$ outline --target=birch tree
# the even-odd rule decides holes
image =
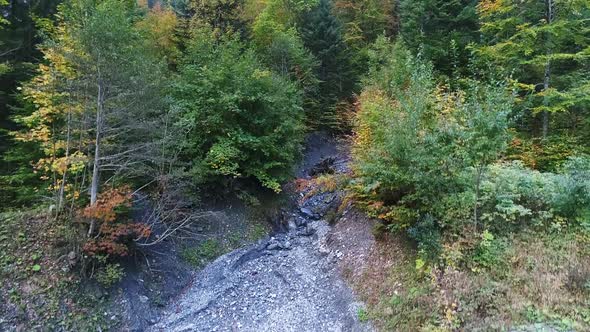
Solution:
[[[83,163],[88,180],[84,177],[78,184],[81,190],[88,190],[89,206],[95,205],[104,184],[114,185],[123,178],[127,181],[152,176],[154,167],[166,157],[161,156],[162,124],[166,115],[163,94],[163,85],[165,77],[165,63],[159,60],[154,51],[146,46],[134,24],[132,11],[136,6],[128,1],[114,0],[99,1],[93,0],[67,1],[60,9],[60,18],[56,30],[44,46],[44,53],[48,63],[41,66],[39,74],[25,90],[25,94],[37,105],[37,111],[26,120],[31,127],[28,139],[39,139],[35,132],[45,135],[42,139],[55,148],[46,150],[49,159],[66,158],[62,163],[61,181],[55,181],[63,188],[68,187],[67,169],[72,166],[71,156],[76,155],[77,165]],[[95,227],[92,221],[88,234],[93,234]],[[78,142],[72,143],[73,136],[78,137]],[[46,167],[49,172],[57,167]],[[54,118],[47,120],[50,113]]]

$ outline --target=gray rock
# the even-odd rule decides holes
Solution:
[[[147,296],[142,295],[140,296],[139,297],[139,301],[142,303],[147,303],[149,299]]]
[[[301,208],[300,211],[303,216],[309,218],[314,218],[314,214],[310,209],[306,208]]]
[[[326,242],[331,227],[313,211],[324,211],[333,199],[319,193],[291,211],[282,211],[285,233],[278,233],[268,240],[230,252],[220,257],[196,274],[190,287],[177,299],[166,308],[158,322],[146,330],[151,332],[164,331],[322,331],[330,332],[343,331],[365,332],[374,330],[371,324],[360,322],[357,315],[358,304],[351,290],[341,276],[336,265],[330,263],[326,256],[320,253],[320,249]],[[326,146],[333,148],[335,143],[326,140]],[[273,250],[288,249],[277,252]],[[310,165],[317,163],[309,161]]]

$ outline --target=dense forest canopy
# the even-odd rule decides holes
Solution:
[[[352,169],[347,189],[356,204],[381,221],[380,228],[410,237],[419,248],[417,266],[464,266],[474,271],[493,267],[496,240],[531,230],[540,234],[567,227],[579,234],[590,231],[590,4],[588,0],[70,0],[0,0],[0,210],[28,209],[37,206],[50,206],[51,217],[69,221],[68,226],[86,237],[82,249],[91,257],[125,255],[130,249],[129,239],[149,238],[150,225],[133,223],[122,216],[136,194],[144,191],[166,214],[175,201],[190,201],[182,207],[195,206],[200,198],[232,195],[253,200],[256,195],[282,192],[300,158],[305,134],[319,129],[351,138]]]

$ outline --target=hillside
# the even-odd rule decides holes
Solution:
[[[0,0],[0,331],[590,331],[590,1],[579,0]]]

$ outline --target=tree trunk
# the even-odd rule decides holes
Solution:
[[[549,121],[549,113],[547,110],[543,110],[542,115],[542,136],[543,140],[547,138],[548,133]],[[544,93],[545,91],[546,93],[550,86],[551,65],[549,59],[548,59],[545,67],[544,80]],[[547,96],[545,96],[544,101],[544,106],[548,107],[548,100]],[[549,55],[549,51],[546,53]]]
[[[104,103],[103,98],[104,89],[100,77],[100,70],[99,72],[97,102],[96,124],[95,147],[93,168],[91,184],[90,195],[90,205],[93,206],[96,204],[97,200],[99,183],[100,169],[100,148],[102,129],[103,103]],[[91,222],[90,227],[88,233],[89,238],[94,231],[96,221],[94,218]]]
[[[64,198],[66,181],[67,171],[67,165],[66,168],[63,172],[61,184],[60,185],[57,209],[58,214],[63,207],[64,203]],[[71,132],[71,110],[68,110],[67,121],[67,133],[66,142],[65,159],[67,163],[68,161],[70,152]]]
[[[484,168],[485,167],[481,165],[477,167],[476,171],[476,175],[475,182],[476,180],[475,195],[475,202],[473,211],[474,219],[475,230],[477,231],[478,227],[478,220],[479,216],[478,205],[479,201],[480,189],[481,178],[483,174]]]
[[[550,60],[551,52],[549,40],[549,35],[547,35],[546,44],[546,49],[547,61],[545,66],[544,77],[544,92],[546,93],[550,87],[551,69],[551,64]],[[549,112],[545,109],[542,114],[542,136],[543,140],[547,138],[548,133],[549,121]],[[548,25],[552,24],[554,17],[554,5],[553,0],[546,0],[546,6],[547,10],[546,15],[546,20]],[[544,106],[548,107],[548,99],[546,95],[544,99]]]

